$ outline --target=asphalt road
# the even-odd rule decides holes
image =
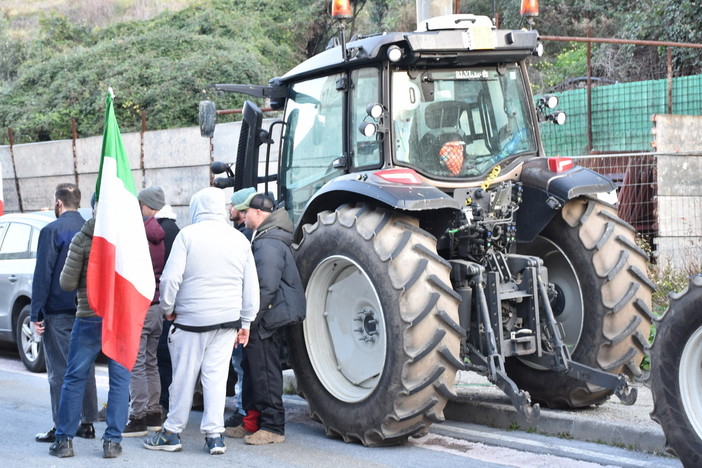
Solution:
[[[183,452],[169,453],[149,451],[142,447],[141,438],[124,438],[122,456],[114,460],[103,460],[100,440],[74,439],[75,458],[57,459],[48,455],[48,444],[35,443],[33,435],[51,428],[51,418],[46,375],[28,373],[12,351],[0,351],[0,468],[35,466],[64,467],[116,464],[132,468],[166,466],[199,466],[205,464],[213,466],[282,467],[450,467],[502,467],[506,466],[533,467],[654,466],[680,466],[676,460],[618,448],[518,431],[507,431],[458,422],[450,422],[434,425],[428,435],[397,447],[369,448],[326,437],[322,426],[309,419],[306,402],[296,397],[286,397],[286,443],[267,446],[248,446],[240,440],[226,439],[227,454],[212,457],[203,448],[204,437],[199,433],[200,412],[193,411],[188,426],[182,435],[184,447]],[[107,392],[107,372],[104,365],[99,365],[97,371],[99,403],[105,401]],[[98,437],[104,431],[105,423],[96,423]]]

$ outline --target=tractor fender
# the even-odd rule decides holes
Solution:
[[[458,201],[437,188],[424,183],[412,184],[390,182],[369,171],[341,176],[327,183],[307,202],[294,234],[295,242],[302,237],[302,226],[315,222],[317,214],[325,210],[334,210],[342,204],[357,202],[365,202],[378,206],[385,206],[392,210],[399,211],[417,218],[421,227],[437,238],[445,232],[450,221],[460,209]]]
[[[523,200],[517,213],[517,242],[532,242],[551,220],[556,213],[569,201],[578,197],[613,191],[617,186],[607,177],[584,167],[576,166],[569,170],[559,173],[555,173],[548,168],[548,158],[535,158],[523,164],[520,180],[523,186]]]

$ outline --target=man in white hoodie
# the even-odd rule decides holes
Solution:
[[[200,430],[205,436],[206,449],[212,454],[221,454],[226,451],[222,435],[224,431],[224,414],[229,363],[234,346],[247,346],[250,324],[255,319],[259,306],[259,288],[254,259],[247,239],[227,222],[224,193],[219,189],[211,187],[199,191],[192,197],[190,207],[191,224],[180,231],[175,240],[169,257],[161,277],[161,310],[166,318],[174,321],[168,339],[173,367],[173,381],[170,388],[169,411],[162,430],[155,435],[144,440],[144,446],[150,450],[178,451],[182,449],[180,435],[188,420],[196,381],[200,374],[205,404]]]

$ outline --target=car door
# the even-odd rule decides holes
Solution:
[[[12,306],[16,298],[21,295],[31,296],[31,282],[34,270],[35,260],[31,255],[32,233],[37,229],[28,224],[17,222],[0,223],[0,332],[6,340],[12,340]]]

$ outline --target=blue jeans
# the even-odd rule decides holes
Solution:
[[[102,317],[90,317],[84,318],[78,317],[75,321],[71,335],[66,372],[63,383],[58,411],[56,439],[74,438],[80,423],[81,404],[85,390],[88,377],[95,360],[101,349]],[[108,360],[109,382],[108,400],[106,412],[106,419],[107,427],[102,438],[107,441],[120,442],[122,438],[122,433],[127,423],[129,408],[129,394],[130,372],[124,367],[111,359]]]
[[[246,414],[242,400],[244,373],[242,366],[244,348],[242,345],[238,345],[233,351],[232,356],[232,366],[237,376],[237,381],[235,385],[235,389],[237,405],[237,409],[240,414],[245,416]]]

